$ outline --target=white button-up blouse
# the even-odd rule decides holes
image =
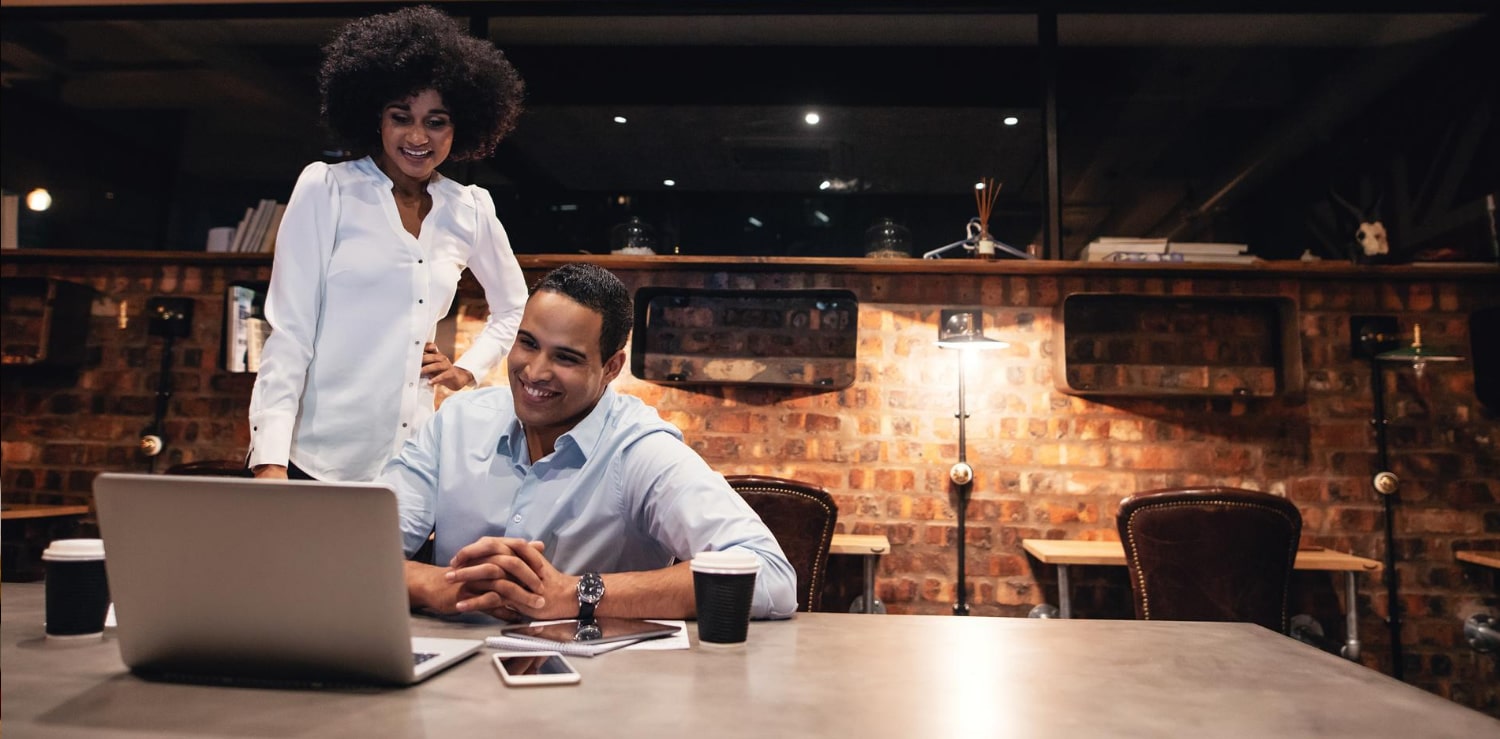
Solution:
[[[485,327],[455,364],[482,378],[513,344],[526,298],[526,284],[487,190],[461,185],[435,173],[427,188],[434,202],[416,238],[403,228],[392,191],[392,182],[370,158],[331,165],[313,162],[304,169],[289,200],[278,234],[265,315],[273,330],[263,347],[250,405],[251,444],[249,465],[294,463],[317,479],[368,481],[434,411],[434,390],[419,373],[424,345],[435,338],[436,325],[449,311],[461,273],[467,266],[483,288],[490,312]]]

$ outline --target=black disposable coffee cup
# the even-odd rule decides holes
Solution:
[[[707,646],[735,646],[746,642],[759,560],[750,552],[733,550],[700,553],[690,563],[693,573],[697,614],[697,627],[700,644]]]
[[[63,539],[52,542],[42,556],[45,567],[45,633],[49,639],[93,638],[102,635],[110,600],[102,539]]]

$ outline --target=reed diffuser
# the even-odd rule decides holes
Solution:
[[[971,231],[978,231],[970,234],[974,243],[977,258],[984,260],[993,260],[996,256],[996,243],[988,229],[988,223],[1000,190],[1003,183],[985,176],[975,187],[974,193],[979,216],[971,224]]]

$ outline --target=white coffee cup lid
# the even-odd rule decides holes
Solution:
[[[760,559],[751,552],[741,549],[731,549],[727,550],[700,552],[691,561],[692,571],[720,574],[741,574],[758,572],[760,565]]]
[[[42,560],[61,561],[82,561],[104,559],[104,547],[102,539],[94,539],[66,539],[54,540],[42,554]]]

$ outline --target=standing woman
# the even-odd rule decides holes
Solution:
[[[442,162],[482,159],[490,155],[520,113],[523,82],[498,48],[466,34],[451,18],[430,7],[416,7],[351,21],[325,49],[319,76],[323,118],[333,133],[365,158],[332,165],[316,162],[307,166],[296,183],[279,230],[266,311],[272,331],[265,344],[250,406],[251,445],[248,462],[257,477],[299,477],[335,481],[368,481],[434,411],[436,384],[460,390],[484,375],[513,343],[527,294],[524,279],[487,190],[458,184],[435,171]],[[432,342],[467,266],[483,288],[489,309],[486,325],[463,356],[451,363]]]

